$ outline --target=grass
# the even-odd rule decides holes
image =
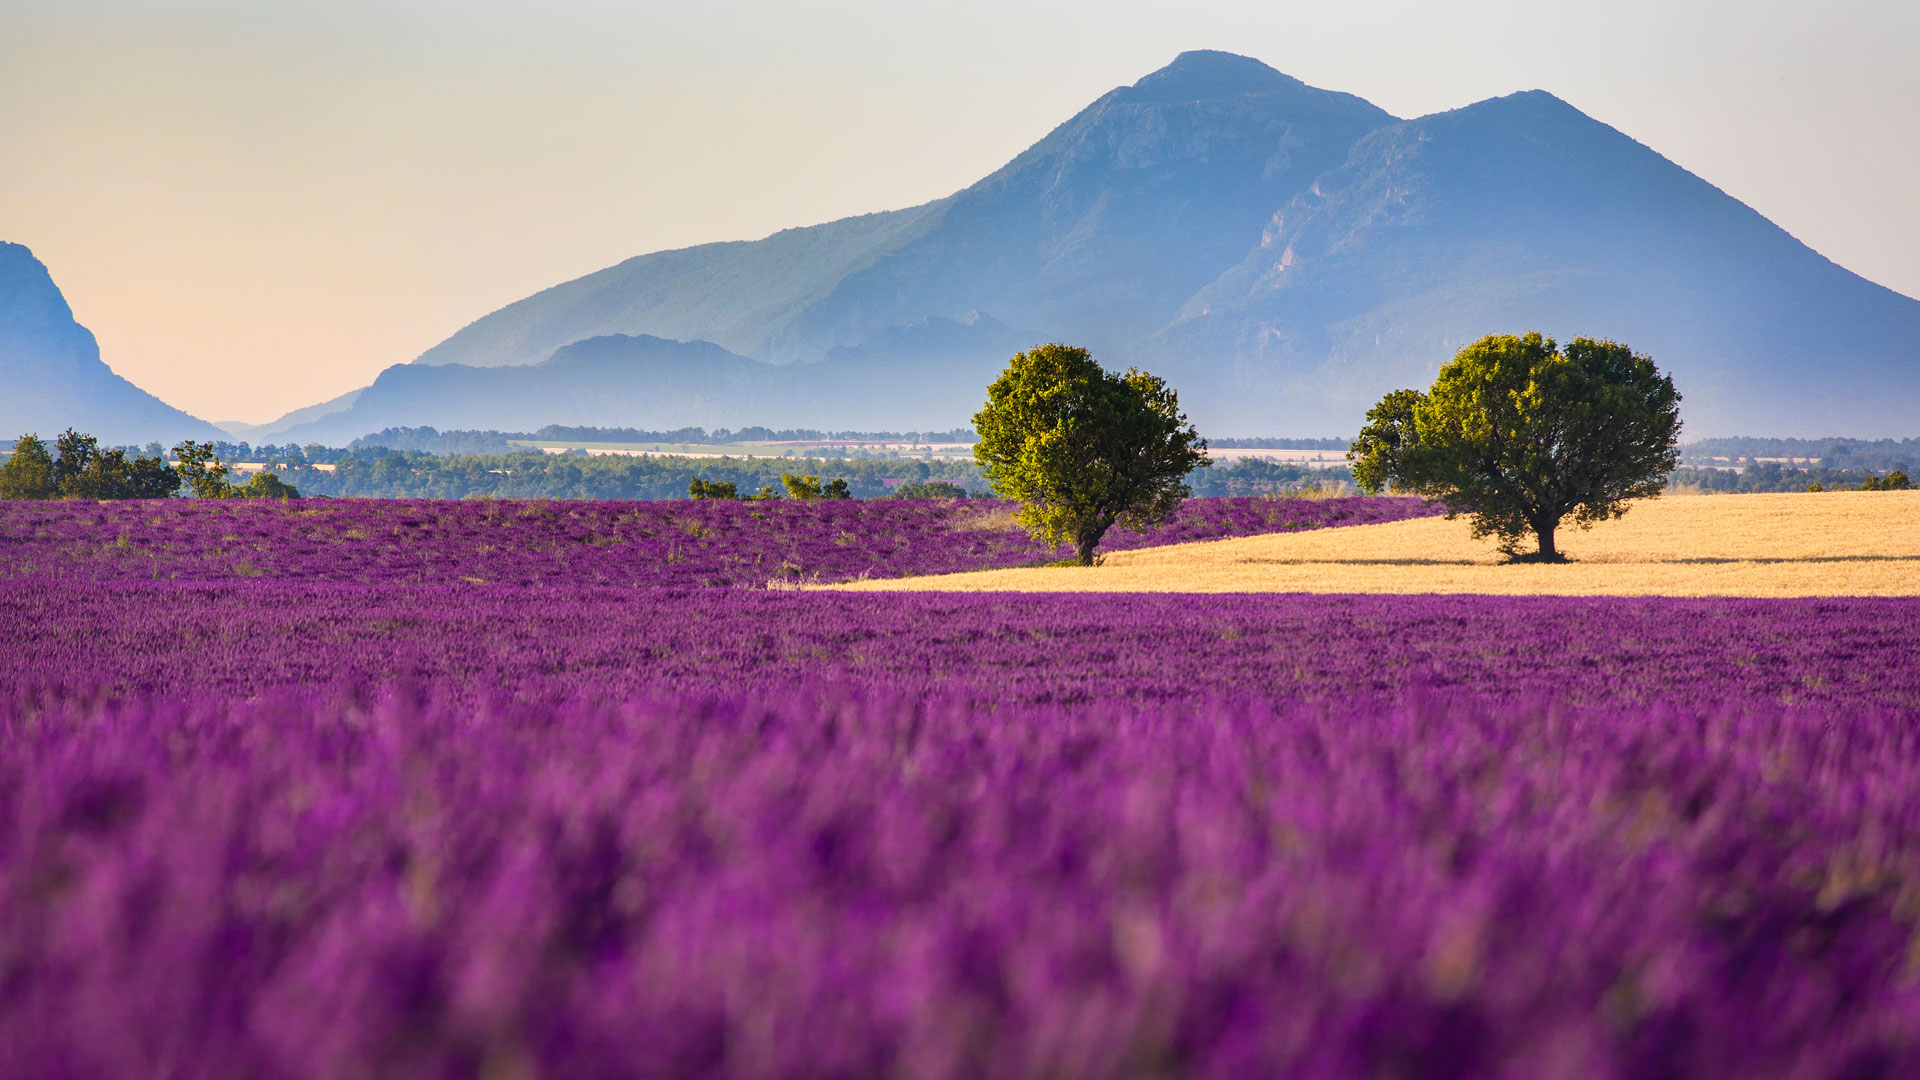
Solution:
[[[1562,529],[1557,544],[1570,561],[1559,564],[1504,564],[1493,540],[1471,540],[1465,520],[1428,519],[1183,544],[1111,553],[1099,567],[1037,567],[852,583],[840,587],[863,590],[1172,592],[1461,593],[1506,595],[1833,596],[1920,596],[1920,491],[1667,497],[1635,504],[1625,517],[1584,530]]]

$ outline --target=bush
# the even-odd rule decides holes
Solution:
[[[263,472],[254,476],[244,485],[235,490],[237,497],[250,498],[271,498],[290,499],[299,498],[300,494],[296,487],[281,480],[277,474],[270,472]]]
[[[706,481],[696,476],[689,482],[688,493],[691,499],[723,500],[733,500],[739,498],[735,483],[728,481]]]
[[[852,498],[849,485],[845,479],[839,478],[823,485],[817,475],[800,475],[783,473],[781,479],[788,497],[797,500],[843,500]]]

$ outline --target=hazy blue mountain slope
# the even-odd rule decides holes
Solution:
[[[1174,369],[1203,380],[1220,374],[1214,358],[1232,358],[1242,397],[1278,402],[1270,425],[1303,430],[1325,415],[1354,415],[1393,385],[1423,386],[1458,345],[1491,330],[1539,329],[1562,336],[1613,336],[1655,356],[1683,388],[1688,421],[1701,431],[1893,430],[1912,426],[1910,403],[1920,391],[1920,304],[1859,278],[1809,249],[1747,206],[1635,141],[1537,90],[1391,126],[1361,139],[1349,160],[1276,214],[1257,248],[1190,301],[1154,351]],[[1894,399],[1865,401],[1874,385],[1897,391]]]
[[[933,319],[899,331],[895,337],[928,356],[949,356],[954,362],[925,370],[894,364],[887,357],[849,348],[819,363],[776,365],[740,356],[707,341],[683,342],[649,336],[607,335],[570,343],[541,364],[494,367],[406,364],[389,367],[345,409],[279,431],[275,440],[338,445],[387,427],[418,426],[530,431],[552,423],[593,426],[677,427],[679,417],[697,417],[701,426],[738,428],[754,425],[847,428],[870,416],[873,396],[900,403],[888,413],[907,428],[930,428],[953,415],[956,401],[963,419],[977,408],[999,363],[989,358],[1020,347],[1008,329],[989,322]]]
[[[208,439],[225,437],[218,428],[168,405],[116,374],[102,360],[93,334],[73,320],[72,311],[44,265],[24,246],[0,241],[0,430],[9,444],[19,434],[32,433],[48,440],[69,426],[97,436],[107,444],[169,443],[183,438]]]
[[[941,205],[936,203],[912,209],[873,214],[816,226],[786,230],[758,241],[717,243],[644,255],[544,291],[482,318],[420,356],[415,363],[488,367],[541,362],[561,346],[590,337],[624,333],[716,342],[737,352],[756,353],[781,329],[846,278],[904,241]]]
[[[1423,385],[1460,344],[1494,330],[1611,336],[1652,354],[1680,383],[1690,435],[1911,435],[1920,387],[1920,304],[1837,267],[1735,199],[1632,139],[1538,90],[1402,122],[1353,96],[1315,89],[1245,58],[1201,51],[1103,96],[992,175],[936,203],[738,242],[647,255],[543,292],[477,321],[412,364],[482,368],[540,363],[576,341],[620,336],[715,342],[748,367],[649,359],[647,391],[609,397],[595,380],[627,378],[619,366],[546,369],[538,385],[473,379],[468,389],[389,371],[380,395],[313,424],[389,426],[493,427],[490,416],[527,416],[518,426],[588,422],[589,415],[632,426],[763,424],[878,429],[961,424],[978,405],[986,382],[1013,350],[1046,339],[1090,345],[1111,367],[1139,363],[1171,379],[1201,426],[1218,434],[1333,435],[1355,431],[1364,410],[1390,388]],[[598,347],[665,357],[658,345]]]
[[[420,357],[420,362],[483,365],[535,362],[568,341],[615,332],[714,341],[736,352],[776,361],[811,361],[933,315],[956,318],[975,311],[1049,335],[1119,340],[1156,330],[1255,239],[1274,208],[1345,157],[1354,139],[1393,118],[1354,96],[1316,90],[1252,60],[1221,53],[1189,53],[1136,84],[1105,95],[999,171],[949,198],[914,208],[780,233],[756,243],[717,244],[644,256],[546,291],[481,319]]]
[[[1223,53],[1184,53],[1166,68],[1104,96],[1001,169],[948,200],[906,244],[850,276],[769,344],[772,356],[806,356],[824,346],[851,344],[927,315],[984,311],[1005,323],[1096,346],[1131,340],[1163,327],[1187,298],[1254,243],[1273,210],[1345,158],[1354,140],[1394,118],[1356,97],[1312,88],[1252,60]]]
[[[217,424],[232,438],[263,444],[274,444],[286,441],[279,437],[286,432],[348,409],[367,388],[362,387],[323,402],[292,411],[266,424],[224,423]]]

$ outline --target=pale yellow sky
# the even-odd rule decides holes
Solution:
[[[1740,5],[1628,0],[1609,5],[1502,2],[1350,5],[1112,0],[1103,3],[717,2],[702,5],[341,0],[268,6],[241,0],[0,0],[0,238],[33,247],[117,371],[172,403],[209,419],[261,421],[362,385],[485,313],[539,289],[650,250],[739,237],[937,198],[982,177],[1108,88],[1133,81],[1189,47],[1247,53],[1316,85],[1355,92],[1404,117],[1535,86],[1552,91],[1723,187],[1837,262],[1908,295],[1920,295],[1920,207],[1910,194],[1920,166],[1920,5],[1841,0],[1818,11],[1772,0]]]

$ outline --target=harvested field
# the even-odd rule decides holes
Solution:
[[[1111,553],[1099,567],[1020,568],[857,583],[841,587],[871,590],[1172,592],[1463,593],[1506,595],[1828,596],[1920,596],[1920,491],[1668,497],[1636,504],[1625,517],[1584,530],[1562,529],[1558,546],[1573,562],[1560,565],[1503,565],[1493,542],[1470,539],[1466,521],[1429,518],[1293,534],[1263,535]]]

